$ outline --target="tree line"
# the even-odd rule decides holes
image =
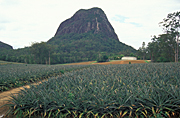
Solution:
[[[34,43],[29,47],[27,47],[23,49],[10,50],[6,50],[0,51],[0,60],[8,61],[13,62],[25,63],[30,64],[56,64],[71,63],[76,62],[91,61],[95,61],[95,60],[100,62],[107,61],[107,59],[114,60],[120,60],[124,55],[129,56],[136,56],[138,59],[139,57],[133,53],[129,53],[129,51],[123,53],[123,54],[120,52],[116,53],[98,52],[92,50],[90,51],[81,51],[77,52],[77,51],[68,52],[64,52],[62,51],[58,52],[54,51],[56,47],[53,45],[47,44],[46,42],[42,42],[40,43]]]
[[[143,59],[151,59],[152,62],[177,62],[179,61],[179,57],[180,53],[179,52],[180,48],[179,46],[179,42],[180,32],[179,34],[180,26],[180,11],[176,12],[167,14],[167,18],[164,18],[162,22],[159,23],[159,25],[163,28],[164,34],[161,34],[157,36],[153,36],[151,40],[153,42],[149,42],[147,45],[147,47],[145,46],[145,42],[142,43],[142,48],[141,46],[138,50],[138,55]]]
[[[131,47],[124,44],[114,39],[107,39],[105,35],[103,34],[82,33],[84,34],[66,34],[59,37],[55,37],[51,38],[48,42],[39,42],[41,43],[36,42],[32,43],[30,47],[26,47],[22,49],[10,50],[6,50],[0,51],[0,60],[10,61],[17,62],[32,64],[58,64],[69,63],[87,61],[94,61],[96,60],[101,62],[102,61],[106,61],[108,57],[108,59],[121,59],[122,55],[128,56],[133,55],[137,56],[136,53],[137,51]]]
[[[138,55],[135,54],[137,53],[133,53],[129,50],[127,50],[123,52],[118,52],[118,51],[114,53],[112,52],[99,52],[94,50],[84,51],[78,50],[80,51],[74,50],[72,50],[69,52],[65,50],[67,49],[59,51],[59,47],[55,45],[50,44],[45,42],[39,42],[41,43],[35,42],[33,43],[32,43],[30,47],[26,47],[21,49],[9,50],[8,49],[0,50],[0,60],[8,61],[13,62],[25,63],[30,64],[58,64],[69,63],[87,61],[94,61],[96,60],[100,62],[105,61],[107,61],[107,59],[116,60],[117,60],[121,59],[124,55],[129,56],[135,56],[139,59]]]

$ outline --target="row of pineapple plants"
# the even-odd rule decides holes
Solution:
[[[38,117],[59,118],[63,117],[68,118],[89,118],[93,118],[97,117],[106,118],[134,117],[138,118],[151,117],[161,118],[168,117],[180,117],[180,63],[163,63],[161,64],[148,64],[114,65],[104,65],[90,66],[89,68],[85,68],[78,71],[72,71],[64,74],[60,77],[54,77],[45,82],[37,86],[33,86],[29,89],[22,90],[17,96],[13,95],[10,101],[12,103],[6,104],[11,108],[6,115],[14,115],[18,117]]]
[[[13,62],[9,62],[0,60],[0,65],[4,65],[11,64],[23,64],[21,63]]]
[[[52,66],[46,65],[28,64],[6,64],[4,65],[0,65],[0,92],[8,90],[12,88],[13,88],[25,85],[30,83],[39,81],[43,79],[46,79],[53,76],[61,75],[65,71],[69,71],[74,69],[78,69],[86,67],[87,66],[80,66],[56,65],[50,65]]]

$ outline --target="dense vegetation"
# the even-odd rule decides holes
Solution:
[[[64,56],[59,56],[62,57],[66,57],[70,60],[74,60],[75,62],[80,61],[84,61],[97,60],[97,57],[98,59],[100,53],[106,53],[107,56],[121,54],[128,55],[131,53],[136,53],[136,50],[131,47],[124,44],[120,42],[115,39],[104,38],[106,37],[106,35],[100,34],[85,33],[83,34],[76,34],[66,35],[58,37],[55,37],[48,41],[50,42],[47,43],[54,44],[58,44],[57,47],[56,52],[59,52],[55,54],[57,56],[62,54]],[[68,41],[70,43],[65,43]]]
[[[4,62],[0,62],[0,92],[8,90],[12,88],[13,88],[25,85],[26,84],[30,84],[30,83],[39,81],[44,79],[48,79],[50,77],[60,75],[67,71],[75,70],[86,67],[87,66],[77,66],[59,65],[54,65],[50,66],[44,65],[39,65],[35,64],[31,65],[27,64],[15,64]]]
[[[160,34],[159,36],[153,36],[151,40],[153,41],[151,42],[149,42],[147,46],[148,47],[145,47],[145,43],[143,41],[142,47],[139,48],[139,53],[138,55],[146,59],[151,59],[152,62],[178,62],[178,61],[180,58],[180,48],[179,44],[180,40],[180,32],[179,34],[180,28],[180,11],[176,11],[178,12],[170,13],[166,16],[168,17],[164,19],[163,20],[160,24],[164,31],[164,34]]]
[[[147,64],[113,65],[102,65],[90,66],[89,68],[85,68],[78,71],[73,71],[66,73],[59,77],[54,77],[43,83],[37,86],[31,86],[31,89],[27,89],[23,90],[16,96],[12,96],[11,104],[8,105],[12,108],[9,114],[13,114],[12,113],[18,117],[33,117],[37,116],[46,117],[112,117],[124,117],[128,116],[133,117],[179,117],[180,113],[180,90],[179,81],[180,73],[180,63],[161,63],[159,64],[156,63],[152,64]]]
[[[130,55],[131,53],[136,54],[137,51],[131,47],[124,44],[120,42],[115,39],[106,39],[104,35],[100,34],[97,34],[86,33],[82,34],[68,34],[58,37],[54,37],[47,42],[47,43],[43,42],[39,43],[33,43],[31,47],[27,47],[22,49],[12,50],[1,50],[0,53],[0,60],[16,62],[19,62],[31,64],[48,64],[49,62],[49,58],[51,64],[64,63],[68,63],[86,61],[98,60],[100,54],[101,55],[105,55],[112,58],[113,59],[117,57],[117,55]]]
[[[62,36],[54,37],[48,41],[48,43],[58,45],[58,52],[67,52],[69,53],[75,50],[78,52],[82,51],[83,52],[91,51],[92,50],[96,52],[101,52],[114,53],[128,51],[134,53],[137,51],[135,49],[120,42],[115,39],[106,38],[106,35],[101,33],[97,34],[94,34],[90,32],[89,33],[77,34],[72,33],[70,34],[66,34]],[[67,43],[68,42],[70,43]]]

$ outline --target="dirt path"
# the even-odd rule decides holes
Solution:
[[[21,91],[22,90],[24,90],[24,88],[30,88],[30,85],[25,85],[25,86],[17,88],[15,88],[11,90],[0,93],[0,107],[8,103],[9,102],[7,101],[11,99],[11,95],[14,94],[14,95]],[[8,108],[9,107],[5,106],[1,108],[0,109],[0,118],[1,118],[1,116],[5,114],[8,110]],[[37,85],[45,81],[46,81],[48,80],[45,80],[31,84],[32,85]]]
[[[72,63],[65,64],[68,65],[89,65],[96,62],[97,61],[90,61],[86,62],[82,62]]]
[[[108,62],[104,62],[98,63],[95,61],[82,62],[76,63],[70,63],[65,65],[89,65],[94,64],[92,65],[97,64],[103,65],[116,64],[129,64],[130,61],[132,63],[130,64],[141,63],[146,63],[145,60],[122,60],[124,61],[120,60],[115,60]],[[148,61],[149,63],[149,60]]]
[[[20,90],[25,88],[22,87],[18,87],[20,88],[16,88],[9,91],[7,91],[0,93],[0,106],[4,105],[5,104],[9,102],[7,101],[11,99],[10,95],[11,96],[12,94],[16,94],[20,91],[22,91]],[[4,107],[0,108],[0,116],[4,114],[5,114],[5,113],[8,109],[8,107]],[[23,86],[29,88],[29,85],[25,85],[27,86]]]
[[[94,63],[93,64],[107,65],[112,64],[129,64],[130,61],[132,63],[130,64],[141,63],[146,63],[145,60],[123,60],[125,61],[119,60],[115,60],[108,62]]]

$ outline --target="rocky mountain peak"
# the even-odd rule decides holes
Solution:
[[[57,30],[57,31],[55,35],[56,36],[73,33],[78,33],[78,34],[90,32],[95,34],[98,33],[102,33],[106,35],[109,38],[117,39],[118,41],[118,38],[112,26],[108,20],[106,16],[106,15],[102,9],[95,7],[96,8],[86,9],[81,9],[79,10],[70,18],[61,23]]]

